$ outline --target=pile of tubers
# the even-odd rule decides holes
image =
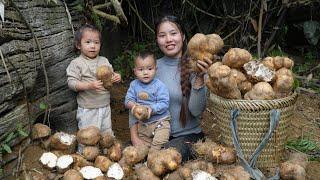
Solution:
[[[234,166],[236,156],[233,149],[216,144],[208,139],[203,142],[198,142],[193,145],[198,157],[196,160],[183,163],[181,155],[176,149],[172,148],[157,150],[149,150],[149,147],[145,145],[124,147],[121,142],[114,137],[111,133],[101,133],[97,127],[92,126],[79,130],[75,135],[62,132],[57,132],[51,135],[51,130],[48,126],[41,124],[34,124],[32,131],[32,140],[37,143],[46,150],[39,159],[40,164],[51,172],[50,176],[44,173],[40,175],[45,179],[63,179],[67,180],[98,179],[132,179],[137,180],[184,179],[198,179],[204,177],[208,177],[213,178],[222,176],[223,172],[216,171],[216,168],[222,164],[226,166]],[[77,152],[77,147],[81,144],[81,153]]]
[[[193,72],[199,72],[199,69],[196,65],[197,60],[211,59],[214,63],[208,68],[208,74],[209,78],[206,81],[206,85],[211,92],[221,97],[228,99],[262,100],[269,100],[287,97],[293,92],[294,76],[291,70],[294,64],[294,61],[287,57],[282,57],[278,56],[274,57],[267,57],[261,60],[253,60],[252,55],[247,50],[239,48],[230,48],[224,55],[221,61],[217,61],[214,57],[223,47],[224,44],[222,39],[218,35],[214,34],[205,35],[198,33],[192,37],[188,44],[188,53],[190,57],[190,65]]]

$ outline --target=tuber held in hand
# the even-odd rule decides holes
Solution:
[[[219,35],[215,34],[211,34],[205,35],[200,33],[196,33],[190,40],[187,47],[190,58],[190,64],[191,68],[194,72],[198,72],[202,71],[197,67],[197,60],[204,61],[207,59],[212,60],[214,60],[214,54],[218,53],[223,47],[224,45],[223,41]]]
[[[102,81],[103,83],[104,88],[106,89],[110,89],[112,86],[112,81],[111,81],[113,73],[112,68],[110,66],[102,65],[103,66],[99,66],[96,71],[96,75],[97,79]]]
[[[132,113],[135,118],[139,120],[144,122],[145,121],[149,119],[150,118],[149,115],[149,111],[147,106],[141,105],[135,105],[132,109]]]

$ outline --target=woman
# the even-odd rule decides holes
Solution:
[[[204,136],[200,124],[200,116],[204,110],[206,105],[206,91],[204,80],[204,75],[212,62],[211,60],[202,61],[198,61],[197,65],[203,72],[196,74],[190,74],[188,67],[188,60],[185,55],[186,45],[186,40],[184,31],[176,16],[164,16],[156,25],[156,40],[158,45],[164,56],[157,60],[157,72],[156,77],[162,81],[166,85],[169,90],[170,98],[170,102],[169,106],[171,117],[171,126],[170,141],[165,146],[165,148],[172,147],[176,148],[181,153],[183,161],[193,158],[191,144],[203,138]],[[130,127],[131,139],[133,145],[138,145],[142,143],[137,134],[137,125],[133,125]]]

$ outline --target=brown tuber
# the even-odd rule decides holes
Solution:
[[[161,179],[154,174],[153,173],[149,168],[144,165],[142,165],[137,167],[136,166],[135,171],[137,175],[139,180],[159,180]]]
[[[205,142],[198,142],[193,145],[195,151],[197,152],[198,156],[202,157],[212,162],[224,164],[231,164],[235,162],[236,160],[236,153],[233,148],[226,147],[217,144],[208,139],[207,138]]]
[[[260,82],[256,84],[255,84],[251,90],[244,95],[244,99],[249,100],[271,100],[275,98],[275,93],[272,87],[269,83],[265,82]]]
[[[227,66],[231,68],[237,69],[241,69],[245,63],[249,62],[252,58],[251,54],[246,50],[245,49],[235,48],[231,48],[224,56],[222,60],[222,63]]]
[[[292,179],[297,180],[305,180],[306,178],[306,169],[308,162],[308,158],[306,154],[300,153],[292,153],[294,154],[290,154],[288,161],[286,161],[280,164],[280,173],[281,179],[290,180]]]
[[[98,128],[94,126],[90,126],[83,129],[80,129],[77,133],[77,138],[78,142],[84,145],[93,146],[97,144],[99,142],[100,138],[100,132],[99,128]]]
[[[99,143],[102,149],[103,148],[109,148],[114,144],[115,138],[112,134],[111,132],[104,132],[103,134],[102,132],[101,138]]]
[[[102,65],[103,66],[99,66],[96,71],[96,75],[97,79],[102,81],[103,83],[104,88],[106,89],[110,89],[112,86],[112,80],[111,82],[113,72],[111,67],[110,66]]]
[[[224,170],[220,178],[218,179],[225,180],[250,180],[251,178],[250,179],[250,174],[244,170],[245,169],[241,166],[235,166],[235,167]]]
[[[96,160],[95,159],[100,153],[100,151],[98,147],[94,146],[86,146],[83,148],[83,152],[82,153],[84,158],[90,161]]]
[[[104,172],[104,173],[108,171],[109,167],[111,166],[113,162],[108,158],[104,156],[97,156],[94,163],[94,166],[98,168],[103,172]]]
[[[214,54],[218,53],[223,47],[224,45],[223,41],[219,35],[215,34],[211,34],[205,35],[200,33],[196,33],[190,40],[187,47],[189,55],[191,59],[190,60],[191,69],[196,72],[200,72],[201,71],[197,66],[197,60],[204,61],[207,59],[212,60],[214,60]]]
[[[43,124],[39,123],[37,123],[33,126],[32,130],[31,137],[33,140],[43,138],[50,136],[51,132],[51,129],[47,126]]]
[[[74,169],[71,169],[69,170],[64,173],[63,180],[83,180],[83,178],[82,174],[78,171]]]
[[[121,143],[116,141],[113,146],[110,146],[112,147],[108,149],[107,154],[110,160],[115,161],[116,161],[116,162],[120,160],[122,156],[122,147]]]
[[[286,68],[282,68],[276,71],[275,80],[273,87],[275,94],[277,98],[283,98],[287,96],[291,93],[293,89],[294,79],[292,71]]]
[[[181,155],[177,150],[173,148],[168,148],[170,149],[166,149],[157,151],[151,151],[153,152],[148,154],[147,162],[148,166],[155,175],[160,176],[170,171],[176,170],[179,166],[181,163],[182,159]]]
[[[130,146],[126,147],[123,151],[123,157],[125,161],[128,165],[133,165],[138,163],[145,159],[145,158],[148,154],[149,150],[149,147],[144,145],[139,145],[141,146]]]

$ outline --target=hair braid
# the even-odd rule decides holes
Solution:
[[[183,56],[181,59],[181,66],[180,64],[181,70],[181,80],[180,80],[182,95],[182,101],[180,113],[180,122],[183,127],[185,126],[187,119],[190,113],[189,110],[188,105],[189,95],[190,97],[191,84],[189,80],[190,75],[189,60],[186,56]]]

